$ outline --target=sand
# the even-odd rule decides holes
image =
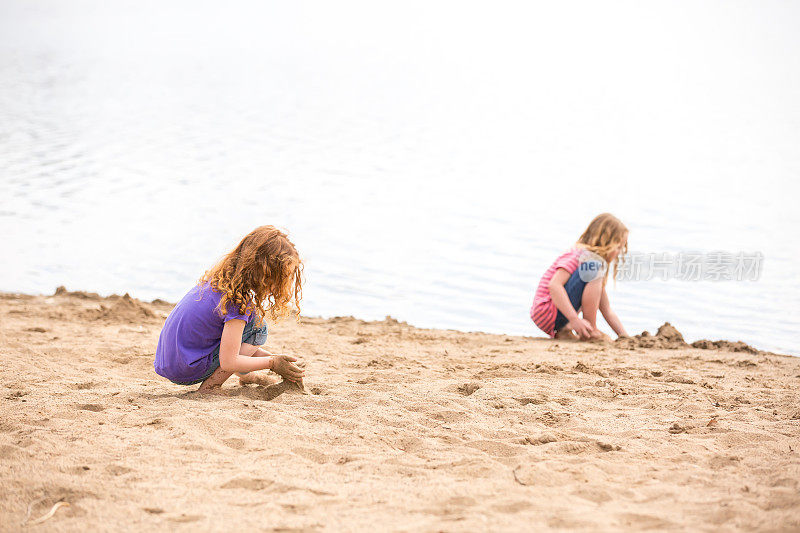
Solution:
[[[407,531],[544,530],[800,530],[800,395],[797,391],[800,359],[709,341],[690,346],[667,324],[660,334],[595,344],[476,333],[418,329],[394,320],[367,322],[351,318],[305,318],[271,326],[268,348],[301,356],[307,363],[306,392],[282,385],[241,387],[234,378],[225,385],[226,396],[204,396],[160,378],[153,371],[153,355],[161,324],[172,306],[165,302],[144,303],[128,296],[107,298],[60,289],[54,296],[0,295],[0,530],[213,530],[278,531],[403,530]],[[38,526],[29,524],[65,502]]]

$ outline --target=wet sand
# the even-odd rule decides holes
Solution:
[[[799,530],[800,526],[800,358],[760,352],[742,344],[703,342],[686,345],[670,328],[614,343],[589,344],[478,333],[418,329],[396,321],[366,322],[351,318],[304,318],[271,326],[267,349],[298,355],[308,363],[305,391],[282,385],[241,387],[234,378],[225,385],[226,396],[203,396],[156,376],[152,367],[155,344],[170,303],[61,291],[53,296],[0,294],[0,531],[18,531],[63,502],[36,530],[183,530],[243,528],[265,531],[411,530],[438,531],[585,529],[590,530]]]

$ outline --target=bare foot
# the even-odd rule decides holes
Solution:
[[[239,376],[240,385],[254,384],[258,385],[269,386],[279,382],[281,380],[276,376],[272,376],[268,374],[260,372],[251,372]]]
[[[227,396],[227,392],[222,390],[221,386],[204,386],[204,384],[197,389],[197,393],[205,394],[209,394]]]
[[[570,329],[566,328],[562,328],[562,329],[556,332],[555,339],[560,340],[579,340],[579,337]]]

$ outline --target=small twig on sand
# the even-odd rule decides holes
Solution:
[[[517,475],[517,469],[519,469],[521,465],[519,465],[513,469],[512,472],[515,481],[521,485],[526,486],[527,486],[527,484],[520,480],[518,476]]]
[[[27,510],[26,516],[22,523],[20,524],[24,526],[27,523],[30,518],[32,511],[33,507],[47,498],[45,497],[41,497],[29,503]]]
[[[35,520],[30,522],[29,525],[36,525],[42,523],[52,517],[55,513],[60,507],[69,506],[69,503],[62,501],[58,501],[60,502],[55,503],[48,513],[41,517]]]

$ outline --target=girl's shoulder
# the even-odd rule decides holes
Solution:
[[[200,281],[191,288],[183,299],[181,303],[194,307],[210,308],[214,308],[218,306],[222,298],[222,292],[217,289],[209,281]]]
[[[220,292],[212,286],[210,282],[206,281],[199,281],[189,292],[189,294],[194,295],[197,300],[201,300],[205,299],[209,297],[219,299],[220,295]]]
[[[551,266],[551,270],[555,271],[560,268],[566,269],[571,272],[576,268],[580,261],[581,256],[585,251],[582,247],[574,246],[558,256]]]
[[[582,247],[575,245],[566,250],[560,254],[556,260],[557,262],[563,259],[568,258],[577,257],[586,251]]]

